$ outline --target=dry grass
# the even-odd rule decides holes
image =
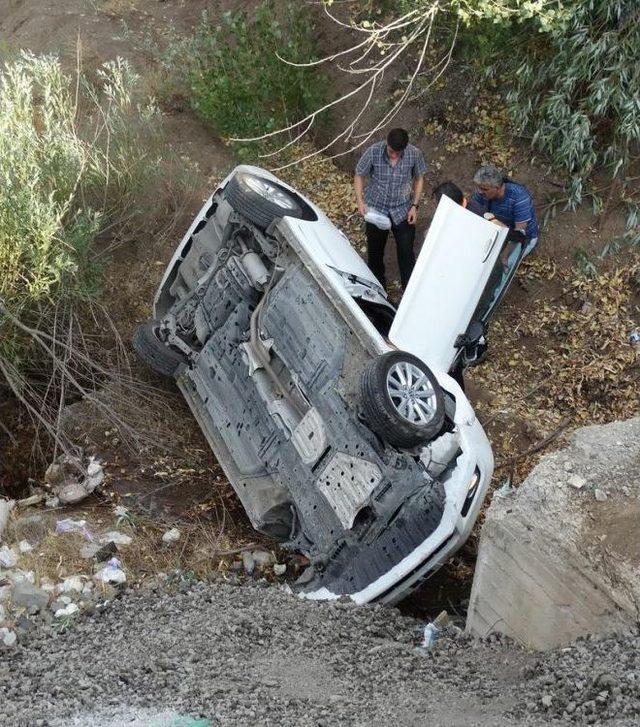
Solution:
[[[65,512],[64,517],[87,519],[87,528],[96,540],[107,531],[116,530],[131,537],[131,544],[124,546],[119,545],[116,556],[121,562],[129,583],[137,582],[160,573],[179,572],[200,579],[206,579],[214,573],[219,574],[229,572],[234,561],[241,557],[242,551],[265,547],[260,536],[239,540],[226,534],[223,528],[213,526],[203,519],[179,523],[180,540],[174,543],[163,543],[162,537],[167,528],[155,521],[134,516],[130,524],[118,524],[115,516],[107,518],[99,517],[101,510],[96,509],[70,515]],[[22,570],[34,572],[36,583],[46,582],[59,583],[67,577],[77,575],[92,579],[96,565],[93,559],[82,558],[80,554],[82,548],[90,542],[83,534],[75,532],[59,533],[52,529],[33,551],[20,556],[19,566]],[[63,514],[52,512],[47,515],[53,529],[56,519],[62,519]]]

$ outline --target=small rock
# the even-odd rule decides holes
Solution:
[[[572,472],[573,468],[573,464],[570,460],[566,460],[563,466],[565,471],[568,472]]]
[[[611,674],[607,672],[599,676],[597,680],[598,684],[604,687],[611,688],[618,686],[618,679]]]
[[[33,584],[35,581],[35,577],[33,571],[24,571],[20,569],[16,569],[14,570],[5,572],[4,575],[11,583],[16,584],[27,581]]]
[[[81,576],[77,575],[65,578],[63,582],[58,586],[58,591],[63,593],[74,591],[78,593],[82,592],[83,586],[83,582]]]
[[[118,551],[116,544],[112,541],[110,541],[103,546],[95,551],[93,556],[95,561],[98,563],[106,562],[115,555]]]
[[[118,531],[110,531],[100,538],[101,543],[106,543],[111,542],[120,545],[124,546],[128,545],[132,542],[132,538],[125,534]]]
[[[0,586],[0,603],[9,599],[10,595],[11,597],[12,590],[11,586],[7,585],[2,585],[4,586]]]
[[[551,708],[553,699],[551,695],[546,694],[542,696],[541,701],[542,705],[546,708]]]
[[[3,626],[0,630],[0,637],[4,646],[10,648],[14,647],[17,641],[17,637],[15,633],[11,630]]]
[[[90,493],[85,487],[83,483],[75,482],[67,482],[56,489],[57,496],[60,502],[64,504],[75,504],[85,499]]]
[[[180,530],[176,528],[172,528],[164,533],[162,537],[162,541],[166,543],[171,543],[175,542],[179,540],[181,536]]]
[[[69,604],[65,602],[65,601],[60,598],[55,600],[54,600],[50,606],[50,610],[55,613],[63,609]]]
[[[54,509],[58,507],[59,507],[60,503],[59,497],[55,496],[50,496],[45,499],[45,507],[50,509]]]
[[[281,576],[285,574],[287,568],[286,564],[275,563],[273,567],[274,572],[276,576]]]
[[[34,623],[30,619],[23,615],[22,615],[17,619],[15,627],[17,631],[23,635],[32,631],[36,628]]]
[[[79,607],[74,603],[70,603],[64,608],[57,610],[54,614],[55,618],[67,617],[73,615],[79,611]]]
[[[29,609],[34,607],[39,610],[45,608],[49,600],[49,593],[45,590],[37,587],[25,580],[16,584],[13,589],[12,596],[12,600],[15,605]]]
[[[245,572],[249,575],[253,573],[255,566],[255,562],[252,553],[249,551],[244,551],[242,554],[242,559]]]
[[[271,553],[263,550],[255,550],[252,552],[252,556],[256,565],[261,566],[267,566],[272,564],[275,560]]]
[[[80,556],[84,559],[90,559],[94,557],[97,553],[103,549],[99,544],[95,543],[89,543],[81,547],[80,552]],[[107,556],[110,557],[111,553]],[[118,549],[114,549],[114,551]]]
[[[59,484],[63,480],[64,476],[64,472],[63,467],[59,464],[54,462],[50,464],[45,473],[44,478],[45,482],[53,486]]]
[[[0,548],[0,567],[7,568],[12,568],[16,566],[18,560],[17,555],[13,549],[5,545]]]
[[[18,546],[20,553],[24,554],[33,551],[33,547],[28,541],[24,540],[23,540],[19,542]]]
[[[568,484],[573,487],[577,489],[582,489],[586,484],[586,479],[580,475],[574,474],[568,478]]]
[[[594,492],[594,494],[596,501],[603,502],[607,500],[607,495],[603,490],[596,488]]]

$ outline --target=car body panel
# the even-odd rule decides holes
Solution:
[[[446,413],[444,429],[431,441],[414,451],[398,450],[384,443],[360,417],[361,373],[372,359],[397,347],[377,330],[362,301],[389,307],[383,289],[341,232],[312,204],[317,220],[278,217],[262,232],[231,208],[224,191],[231,174],[205,203],[174,254],[156,296],[155,310],[170,345],[185,351],[186,360],[176,373],[177,383],[254,526],[308,556],[312,564],[295,588],[312,599],[347,594],[355,601],[397,601],[464,543],[494,470],[491,447],[462,390],[444,368],[430,367],[444,392]],[[244,265],[245,256],[258,254],[269,273],[267,285],[256,284]],[[420,345],[420,331],[405,313],[399,336],[408,351]],[[242,165],[233,172],[254,173],[281,182],[264,170]],[[451,244],[446,235],[438,235],[434,245]],[[422,264],[423,275],[430,276],[430,264]],[[443,265],[439,254],[430,257]]]
[[[470,212],[446,197],[442,196],[389,333],[389,338],[394,345],[417,356],[435,370],[449,371],[458,350],[454,345],[458,336],[465,333],[501,250],[507,231]]]

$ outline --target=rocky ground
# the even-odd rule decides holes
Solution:
[[[4,658],[0,667],[0,699],[4,711],[2,723],[8,727],[157,725],[203,727],[210,725],[455,725],[476,726],[541,725],[549,722],[635,726],[640,718],[640,636],[636,634],[595,641],[586,641],[540,656],[498,639],[480,642],[452,634],[443,636],[430,651],[420,647],[423,624],[384,607],[357,607],[348,602],[320,603],[300,601],[281,588],[261,583],[246,585],[180,581],[131,590],[87,614],[79,614],[63,628],[40,630]]]

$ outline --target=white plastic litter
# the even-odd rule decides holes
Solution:
[[[89,458],[86,468],[83,467],[82,459],[63,453],[50,465],[45,474],[45,480],[51,487],[52,493],[62,504],[72,504],[82,501],[104,482],[105,476],[101,463],[93,456]]]
[[[106,565],[94,575],[94,579],[104,583],[120,584],[126,582],[126,575],[122,569],[122,565],[118,558],[113,558],[108,561]]]
[[[20,553],[24,554],[33,551],[33,547],[28,541],[24,540],[23,540],[19,542],[18,546]]]
[[[75,576],[67,577],[58,587],[58,592],[65,593],[71,591],[81,592],[83,588],[83,581],[81,577],[77,575]]]
[[[16,633],[5,627],[1,627],[0,630],[0,637],[4,646],[7,647],[12,647],[16,645],[17,639]]]
[[[364,220],[383,230],[389,230],[391,227],[391,220],[388,215],[386,215],[379,211],[373,208],[369,208],[364,216]]]
[[[515,488],[511,485],[511,481],[510,476],[503,481],[500,487],[496,490],[494,496],[499,497],[507,497],[515,492]]]
[[[162,537],[162,541],[166,543],[171,543],[175,542],[179,540],[181,536],[180,530],[176,528],[172,528],[164,533]]]
[[[0,567],[7,568],[12,568],[16,566],[18,558],[16,552],[11,548],[5,545],[0,548]]]
[[[55,611],[54,617],[58,618],[71,616],[75,614],[79,611],[79,607],[74,603],[69,603],[65,608],[59,609]]]
[[[61,520],[57,521],[56,526],[56,533],[59,534],[71,532],[80,532],[88,540],[92,541],[94,538],[86,526],[86,520],[74,520],[70,518]]]
[[[9,515],[15,504],[13,500],[0,499],[0,540],[2,537],[3,531],[4,531],[8,521]]]

